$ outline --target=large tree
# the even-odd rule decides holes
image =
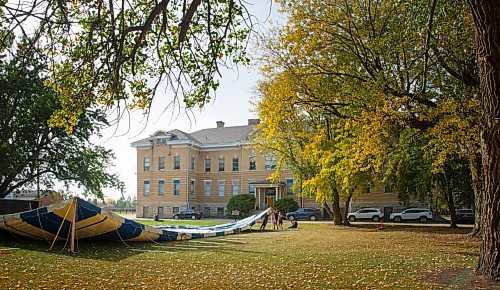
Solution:
[[[253,25],[253,20],[242,0],[219,0],[215,1],[187,0],[172,0],[150,1],[137,0],[117,1],[71,1],[65,0],[31,1],[0,1],[0,49],[6,49],[8,56],[16,54],[20,46],[47,59],[49,64],[45,69],[46,82],[59,93],[61,107],[53,114],[50,121],[52,126],[59,126],[71,131],[81,113],[88,107],[97,106],[101,109],[115,108],[119,119],[124,109],[139,108],[148,111],[155,94],[159,88],[168,88],[174,95],[163,103],[165,107],[183,102],[189,108],[203,105],[210,100],[219,84],[220,68],[232,64],[248,62],[245,52],[248,34]]]
[[[0,62],[0,198],[4,197],[11,192],[25,188],[34,187],[35,183],[39,181],[47,187],[53,186],[56,180],[66,185],[75,185],[83,187],[85,193],[102,197],[104,187],[111,187],[122,189],[122,183],[118,180],[117,175],[108,173],[113,157],[112,153],[102,147],[94,145],[88,141],[93,136],[99,133],[99,128],[106,123],[103,113],[96,110],[85,109],[79,116],[78,121],[74,126],[72,134],[68,134],[63,128],[56,128],[49,126],[48,122],[53,112],[61,108],[59,93],[46,86],[45,79],[40,75],[43,70],[39,61],[32,58],[18,58],[8,62]]]
[[[481,105],[482,111],[481,124],[482,170],[484,194],[483,209],[483,229],[481,251],[477,272],[496,279],[500,279],[500,1],[467,0],[473,15],[476,33],[477,57],[480,74]]]

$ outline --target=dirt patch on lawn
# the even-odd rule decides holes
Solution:
[[[448,289],[488,289],[486,290],[500,289],[500,282],[496,282],[481,276],[476,275],[472,269],[444,269],[439,271],[427,272],[423,273],[424,278],[425,282],[431,283]]]

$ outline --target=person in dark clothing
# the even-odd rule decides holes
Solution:
[[[292,220],[294,221],[291,221],[291,226],[287,227],[290,229],[297,229],[298,227],[298,222],[296,220]]]
[[[282,211],[278,211],[278,228],[283,229],[283,216],[281,212]]]
[[[264,231],[267,224],[269,216],[267,213],[265,214],[264,214],[262,222],[260,229],[262,231],[263,229]]]
[[[278,215],[279,215],[277,211],[276,210],[273,214],[273,221],[272,219],[273,225],[273,230],[278,229]]]

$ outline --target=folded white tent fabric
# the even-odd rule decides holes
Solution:
[[[100,208],[79,198],[75,198],[41,208],[19,213],[0,216],[0,229],[11,232],[15,234],[34,239],[45,239],[50,241],[58,239],[68,239],[72,236],[76,239],[85,239],[115,241],[171,241],[236,234],[249,229],[254,225],[256,221],[269,212],[269,209],[236,222],[213,226],[148,226],[132,220],[127,219]],[[73,224],[75,225],[73,236],[71,233]]]

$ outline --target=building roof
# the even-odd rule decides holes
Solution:
[[[219,121],[216,128],[212,128],[204,129],[190,133],[187,133],[177,129],[166,131],[159,130],[147,138],[142,139],[131,143],[131,147],[138,147],[151,146],[155,139],[159,139],[166,138],[166,144],[193,144],[202,147],[210,147],[220,145],[222,146],[233,145],[246,142],[253,133],[258,122],[258,121],[250,119],[248,125],[240,126],[223,127],[224,123]]]
[[[250,135],[253,131],[255,126],[251,125],[244,126],[225,127],[204,129],[194,132],[190,135],[193,137],[201,144],[209,144],[232,143],[239,142],[247,140]]]

